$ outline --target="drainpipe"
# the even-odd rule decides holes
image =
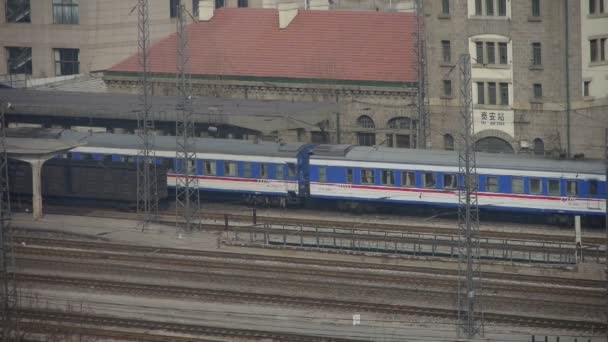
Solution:
[[[571,154],[571,117],[570,86],[569,56],[569,49],[570,45],[569,38],[569,21],[568,0],[564,0],[565,31],[565,72],[566,94],[566,125],[567,133],[566,131],[567,147],[567,158],[570,158]]]

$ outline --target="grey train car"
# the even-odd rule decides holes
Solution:
[[[136,206],[137,197],[137,166],[133,163],[86,160],[75,160],[54,158],[44,164],[42,171],[42,194],[46,201],[60,200],[64,203],[81,203],[85,202],[94,203],[100,203],[105,202],[110,205],[123,208]],[[14,197],[31,196],[32,192],[32,179],[31,168],[27,163],[11,160],[9,164],[9,180],[10,192]],[[168,191],[166,169],[159,164],[156,171],[156,182],[160,200],[165,200],[168,196]]]

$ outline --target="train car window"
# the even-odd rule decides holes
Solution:
[[[288,171],[288,177],[291,178],[295,177],[296,169],[295,164],[293,163],[287,163]]]
[[[224,163],[224,175],[227,176],[233,176],[231,177],[237,176],[238,172],[237,163],[238,162],[226,161]]]
[[[499,190],[498,181],[498,177],[491,176],[487,176],[486,179],[486,192],[498,192]]]
[[[541,194],[542,192],[542,184],[541,179],[535,178],[531,178],[530,181],[530,193],[533,194]]]
[[[66,158],[69,159],[73,159],[73,154],[70,152],[69,151],[66,155]]]
[[[353,169],[347,169],[346,172],[346,179],[347,183],[352,184],[354,179],[354,176]]]
[[[405,171],[403,172],[402,173],[401,186],[404,187],[416,187],[415,172],[411,172]]]
[[[592,195],[597,195],[599,194],[599,190],[598,181],[596,180],[589,180],[589,194]]]
[[[361,183],[364,184],[375,184],[375,177],[374,170],[368,169],[362,169],[361,172]]]
[[[276,165],[276,179],[283,179],[284,177],[284,169],[283,165]]]
[[[446,189],[453,189],[457,188],[457,175],[453,174],[444,174],[443,177],[443,187]]]
[[[560,196],[561,194],[560,184],[560,180],[553,179],[549,179],[548,182],[548,193],[549,195]]]
[[[260,165],[260,177],[263,179],[267,179],[268,177],[268,165],[263,163],[261,164]]]
[[[170,158],[164,158],[162,162],[163,167],[166,168],[167,171],[173,171],[173,160]]]
[[[244,163],[243,164],[243,176],[247,178],[251,178],[252,176],[252,167],[251,163],[246,162]]]
[[[104,162],[108,163],[112,161],[112,156],[110,155],[104,155],[103,158],[103,162]]]
[[[327,168],[322,166],[320,166],[319,169],[319,182],[323,183],[327,183]]]
[[[217,174],[216,171],[216,164],[215,160],[205,160],[204,163],[204,174],[208,176],[214,176]]]
[[[89,153],[82,153],[81,155],[81,159],[84,160],[93,160],[93,155]]]
[[[394,172],[391,170],[382,170],[382,184],[385,185],[393,186],[395,185],[395,181]]]
[[[437,183],[436,176],[436,174],[432,173],[425,173],[424,176],[424,184],[425,188],[435,188]]]
[[[570,196],[577,196],[578,194],[578,185],[577,181],[571,180],[567,180],[566,183],[566,187],[567,195]]]
[[[524,179],[520,177],[513,177],[511,180],[511,189],[512,193],[517,194],[523,194],[524,192]]]
[[[196,165],[196,160],[189,160],[188,163],[188,171],[190,175],[194,175],[197,174]]]
[[[128,163],[135,163],[135,157],[131,156],[125,156],[125,161]]]

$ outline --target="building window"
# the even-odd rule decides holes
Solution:
[[[221,8],[225,7],[225,1],[223,0],[215,0],[215,8]]]
[[[436,175],[433,173],[425,173],[424,176],[424,184],[425,188],[435,188],[436,186],[437,181],[436,180]]]
[[[507,43],[501,42],[502,43],[498,43],[499,55],[499,63],[502,64],[507,64],[508,62],[508,50]]]
[[[322,167],[319,167],[319,182],[322,183],[327,183],[327,169],[328,168],[320,166]]]
[[[386,134],[386,136],[385,143],[387,147],[394,147],[393,134]]]
[[[532,0],[532,16],[535,17],[539,17],[540,15],[540,0]]]
[[[193,0],[192,3],[192,12],[194,17],[197,18],[199,17],[199,4],[200,0]]]
[[[604,13],[604,1],[607,1],[605,0],[598,0],[599,4],[599,13]]]
[[[534,84],[533,87],[533,91],[534,99],[542,99],[543,96],[542,91],[542,84]]]
[[[368,169],[362,169],[361,172],[361,183],[364,184],[375,184],[375,177],[374,170]]]
[[[370,117],[366,115],[361,115],[357,120],[357,126],[361,128],[370,129],[376,128],[374,122]]]
[[[240,8],[244,8],[248,7],[248,0],[238,0],[237,5]]]
[[[482,0],[475,0],[475,15],[480,16],[481,16],[483,12],[482,11]]]
[[[541,43],[537,42],[533,43],[532,44],[532,56],[533,56],[532,60],[532,64],[535,65],[540,65],[542,64],[541,53]]]
[[[524,179],[520,177],[513,177],[511,180],[511,187],[512,193],[517,194],[523,194],[524,192]]]
[[[31,11],[30,0],[6,0],[6,21],[9,23],[31,23]]]
[[[593,39],[591,40],[590,41],[590,58],[591,62],[596,62],[598,59],[598,52],[597,45],[598,39]]]
[[[483,82],[477,82],[477,103],[480,104],[485,104],[485,95],[484,90],[485,90]]]
[[[539,138],[535,138],[533,142],[533,151],[535,155],[543,156],[545,152],[545,149],[543,140]]]
[[[393,129],[408,130],[412,128],[412,121],[410,118],[404,117],[397,117],[389,120],[387,126],[391,129]]]
[[[451,80],[443,80],[443,92],[445,97],[451,97],[452,95],[452,85]]]
[[[499,85],[500,97],[501,101],[501,105],[507,106],[508,104],[509,106],[509,88],[508,83],[500,83]]]
[[[357,139],[358,145],[363,146],[373,146],[376,144],[375,141],[375,134],[373,133],[364,133],[360,132],[358,133],[357,134]]]
[[[498,16],[506,16],[506,9],[507,7],[506,0],[498,0]]]
[[[549,179],[548,182],[548,194],[550,195],[559,196],[561,195],[560,182],[559,180],[553,179]]]
[[[23,74],[32,75],[32,49],[29,47],[6,47],[7,57],[7,69],[9,74]]]
[[[486,179],[486,192],[498,192],[499,188],[498,183],[498,177],[491,176],[487,176]]]
[[[496,0],[486,0],[486,15],[489,16],[493,16],[494,14],[494,1]]]
[[[354,176],[353,169],[347,169],[346,176],[347,183],[352,184],[354,179]]]
[[[442,42],[441,40],[442,49],[443,63],[451,63],[451,42],[448,40],[443,40]]]
[[[492,105],[496,105],[497,104],[496,97],[496,83],[494,82],[488,82],[488,104]]]
[[[54,24],[79,24],[79,0],[53,0],[53,19]]]
[[[476,57],[475,62],[478,64],[484,64],[483,51],[483,42],[476,42]]]
[[[382,183],[383,185],[394,186],[395,184],[394,172],[391,170],[383,170],[382,173]]]
[[[54,49],[55,59],[55,72],[56,76],[79,74],[79,49]]]
[[[444,149],[447,150],[454,150],[454,140],[453,136],[449,134],[445,134],[444,137]]]
[[[175,18],[178,17],[179,12],[180,0],[170,0],[169,3],[169,13],[171,18]]]
[[[584,97],[589,97],[590,95],[590,87],[591,81],[584,81],[584,87],[583,89]]]
[[[213,160],[205,160],[204,163],[204,174],[208,176],[215,176],[216,174],[216,162]]]
[[[487,64],[495,64],[495,43],[491,42],[487,42],[486,44]]]
[[[442,14],[445,15],[449,15],[450,13],[450,1],[448,0],[442,0]]]
[[[443,188],[446,189],[453,189],[457,188],[457,175],[453,174],[444,174],[443,177]]]
[[[238,172],[237,163],[238,162],[226,161],[224,163],[224,175],[227,176],[237,176]]]
[[[602,61],[606,61],[606,43],[608,39],[608,38],[601,38],[600,41],[600,60]]]
[[[567,195],[570,196],[577,196],[578,194],[578,182],[573,180],[567,180],[566,183],[566,187]]]
[[[411,172],[405,171],[403,172],[402,173],[401,186],[404,187],[416,187],[415,172]]]

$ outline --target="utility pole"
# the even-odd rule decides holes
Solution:
[[[428,96],[427,92],[428,86],[427,63],[426,44],[424,24],[424,0],[415,0],[416,21],[417,25],[415,50],[417,59],[417,76],[418,80],[417,85],[417,115],[418,119],[417,132],[416,147],[420,149],[424,149],[428,147],[427,145],[428,135],[430,131],[430,124],[428,112]]]
[[[459,162],[459,189],[459,200],[458,215],[459,219],[458,270],[458,336],[464,335],[469,339],[483,334],[484,325],[479,293],[481,286],[481,269],[479,243],[479,219],[477,191],[478,187],[478,180],[476,166],[476,160],[473,136],[474,130],[472,103],[471,58],[469,54],[462,54],[459,62],[460,74],[460,91],[462,131],[462,141],[460,145]]]
[[[2,280],[1,288],[1,296],[2,342],[14,341],[18,333],[18,323],[16,307],[18,301],[14,265],[14,259],[12,235],[12,229],[10,225],[10,204],[8,170],[8,157],[6,147],[6,136],[5,111],[7,107],[7,103],[0,101],[0,191],[0,276]]]
[[[158,193],[156,177],[156,167],[154,147],[154,137],[153,133],[154,125],[151,115],[151,107],[150,103],[151,91],[151,87],[148,80],[150,70],[149,47],[150,43],[149,30],[149,11],[148,0],[138,0],[137,4],[138,18],[138,53],[140,68],[140,75],[139,79],[140,87],[139,98],[140,109],[138,112],[138,127],[137,132],[140,142],[137,158],[137,212],[142,225],[142,231],[148,228],[150,222],[156,221],[158,214]]]
[[[183,218],[184,229],[187,233],[200,224],[199,214],[200,204],[198,181],[196,174],[196,151],[193,139],[195,135],[194,117],[192,99],[192,89],[190,63],[189,34],[186,27],[187,12],[183,2],[179,1],[177,28],[177,80],[176,80],[178,100],[177,108],[178,116],[176,123],[176,171],[176,206],[177,216]]]

